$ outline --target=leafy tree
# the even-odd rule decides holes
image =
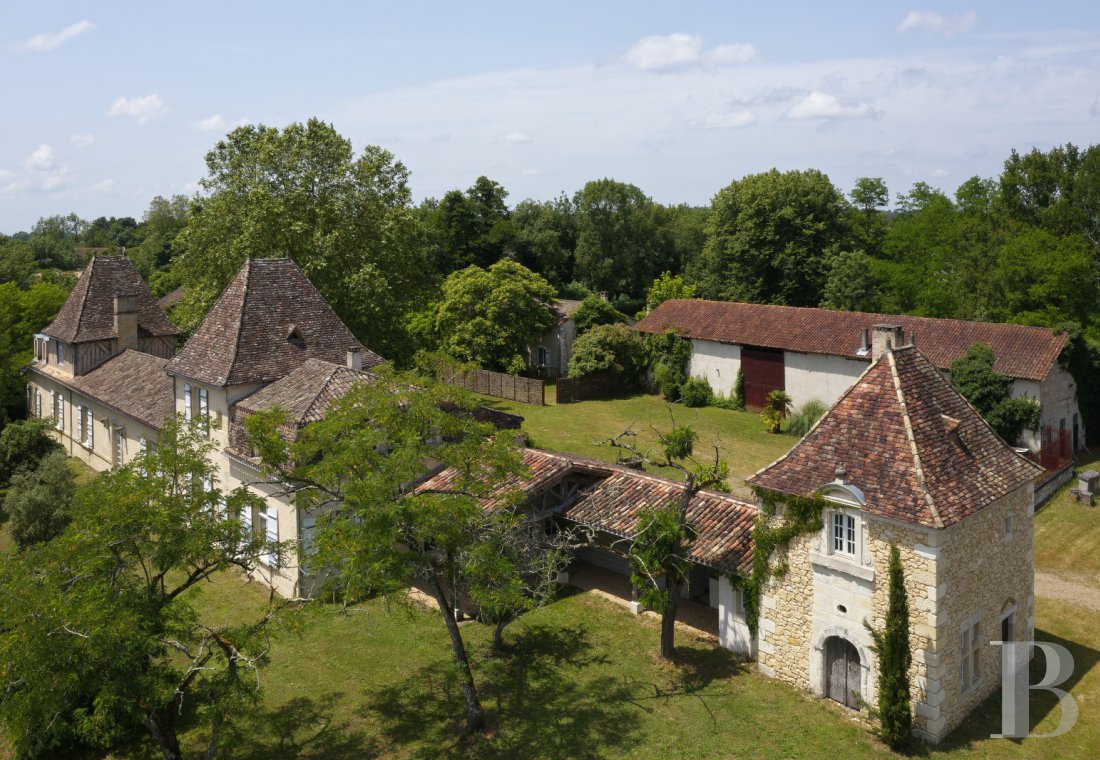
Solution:
[[[0,423],[24,416],[26,406],[25,381],[18,371],[33,359],[33,336],[47,326],[60,309],[68,295],[67,288],[42,280],[27,290],[22,290],[14,283],[0,283]]]
[[[556,300],[553,287],[543,278],[517,263],[509,260],[502,260],[485,269],[473,266],[452,274],[443,282],[442,297],[435,315],[435,330],[440,339],[441,348],[455,358],[489,369],[519,372],[526,366],[525,357],[529,347],[556,324],[558,318],[554,306]]]
[[[853,231],[859,246],[877,255],[881,251],[887,227],[887,219],[885,210],[889,203],[889,193],[885,182],[880,178],[864,178],[857,179],[855,185],[849,195],[853,208]]]
[[[790,395],[784,390],[776,389],[769,392],[765,400],[765,406],[761,413],[766,428],[769,433],[780,433],[783,421],[789,412],[792,402]]]
[[[19,470],[34,470],[40,461],[48,455],[62,449],[50,433],[50,422],[46,419],[34,418],[27,420],[12,422],[6,425],[0,433],[0,486],[6,485]]]
[[[469,416],[475,404],[469,396],[423,378],[382,372],[372,384],[357,387],[329,408],[324,418],[305,427],[291,445],[279,433],[286,416],[279,410],[253,416],[247,423],[250,436],[269,474],[294,488],[299,509],[313,510],[339,505],[319,526],[307,567],[326,568],[330,590],[351,602],[372,595],[404,591],[412,583],[433,596],[447,630],[466,704],[466,730],[474,733],[485,724],[462,633],[456,622],[457,594],[484,598],[508,583],[522,573],[511,551],[498,552],[499,564],[485,572],[485,544],[499,548],[501,535],[529,528],[513,520],[523,496],[504,489],[504,507],[488,512],[479,501],[523,469],[514,440]],[[407,487],[423,478],[429,461],[452,469],[447,487],[428,490]]]
[[[24,549],[32,545],[52,539],[61,533],[70,521],[71,504],[75,491],[74,477],[63,451],[57,450],[44,457],[35,468],[18,470],[12,478],[10,487],[4,499],[4,509],[10,520],[13,537],[19,547]]]
[[[0,283],[13,283],[22,288],[28,287],[36,271],[37,265],[34,252],[30,245],[26,242],[0,235]]]
[[[655,237],[655,228],[652,212],[652,202],[638,187],[608,179],[602,179],[587,183],[573,198],[577,216],[576,275],[593,290],[638,295],[643,292],[645,282],[656,273],[650,270]]]
[[[746,176],[718,192],[713,201],[704,256],[706,264],[701,284],[704,295],[730,300],[815,307],[821,300],[830,255],[846,241],[848,235],[845,199],[824,174],[815,170],[780,172],[774,169],[766,173]]]
[[[587,295],[573,315],[577,338],[594,326],[621,323],[626,323],[626,316],[620,312],[610,303],[595,295]]]
[[[710,207],[697,207],[681,204],[670,206],[654,203],[650,209],[655,228],[655,253],[646,268],[648,280],[661,272],[684,272],[689,270],[700,256],[706,241],[707,221],[710,215]]]
[[[645,371],[645,343],[638,333],[623,324],[612,324],[593,327],[574,342],[568,369],[569,377],[582,377],[600,374],[615,375],[628,387],[636,387]]]
[[[652,284],[647,292],[646,307],[651,310],[656,308],[666,301],[677,299],[693,299],[696,295],[696,289],[695,285],[685,283],[681,276],[672,274],[666,271],[659,276]]]
[[[912,731],[911,699],[909,677],[912,656],[909,637],[909,613],[903,568],[898,548],[891,543],[889,566],[889,576],[888,605],[883,630],[877,631],[865,622],[874,640],[873,650],[879,657],[878,709],[883,740],[894,750],[899,750],[911,741]]]
[[[505,257],[513,236],[510,212],[505,202],[508,194],[500,184],[482,175],[466,192],[450,190],[425,216],[433,243],[429,259],[434,270],[444,275],[472,266],[486,268]]]
[[[127,254],[143,277],[148,281],[152,278],[153,274],[169,266],[177,253],[175,239],[186,226],[189,217],[190,207],[188,197],[181,195],[175,195],[168,198],[161,196],[154,197],[144,215],[140,230],[142,240],[140,244],[127,250]]]
[[[75,248],[87,227],[87,223],[75,214],[71,213],[67,215],[56,215],[39,219],[34,226],[27,241],[34,252],[37,261],[40,267],[54,267],[62,269],[71,269],[76,268]]]
[[[645,339],[647,364],[652,370],[654,382],[666,400],[675,402],[679,397],[680,387],[686,379],[686,373],[692,354],[690,341],[682,338],[672,329],[662,334],[647,335]]]
[[[530,199],[521,202],[512,210],[513,244],[515,260],[544,277],[553,284],[560,287],[574,280],[574,253],[577,238],[576,215],[572,201],[564,194],[553,200],[541,203]]]
[[[870,257],[861,251],[839,252],[832,260],[824,287],[821,307],[843,311],[875,311],[878,306],[878,286],[873,271],[873,263]]]
[[[683,489],[678,500],[641,512],[628,555],[632,570],[631,583],[640,590],[639,599],[646,607],[662,612],[660,656],[668,661],[675,658],[675,622],[681,591],[687,580],[690,564],[686,558],[699,534],[698,529],[687,520],[687,512],[692,500],[703,489],[727,490],[728,465],[720,458],[715,444],[713,459],[702,463],[693,457],[698,434],[691,427],[677,425],[669,404],[670,428],[658,437],[661,450],[656,456],[638,447],[635,433],[632,427],[604,443],[627,453],[629,459],[648,465],[677,469],[683,477]]]
[[[261,558],[286,551],[244,528],[235,515],[262,507],[262,500],[243,487],[224,495],[217,487],[210,457],[214,447],[198,429],[178,420],[167,423],[157,442],[140,460],[102,475],[77,491],[70,528],[55,539],[0,561],[0,617],[6,625],[0,632],[0,681],[7,686],[0,698],[0,715],[21,755],[36,755],[81,746],[109,748],[143,727],[167,760],[181,757],[177,726],[184,708],[205,728],[210,742],[206,757],[213,757],[229,718],[256,698],[256,669],[266,661],[269,645],[264,633],[279,607],[272,592],[267,608],[248,621],[231,627],[202,615],[190,590],[217,573],[236,566],[249,574],[261,567]]]
[[[205,156],[209,174],[200,182],[207,195],[194,201],[185,229],[172,245],[181,248],[174,262],[187,295],[175,314],[184,329],[193,330],[248,256],[285,256],[294,259],[357,338],[389,358],[401,358],[411,351],[402,331],[405,313],[416,303],[427,284],[425,258],[417,243],[407,169],[386,150],[368,145],[357,158],[350,143],[326,123],[312,119],[280,129],[252,125],[239,127],[227,135]]]
[[[950,371],[951,381],[963,396],[971,403],[1002,438],[1009,443],[1015,443],[1025,428],[1038,429],[1041,409],[1034,400],[1021,397],[1012,399],[1011,392],[1013,382],[1012,378],[999,374],[994,368],[995,357],[992,349],[986,344],[973,344],[965,355],[952,363]]]

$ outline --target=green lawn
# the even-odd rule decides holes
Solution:
[[[616,461],[617,451],[601,443],[633,426],[641,447],[656,448],[656,432],[669,429],[669,405],[658,395],[642,394],[617,399],[589,401],[563,405],[550,404],[540,407],[488,397],[480,397],[487,406],[524,416],[523,428],[535,447],[577,454],[606,461]],[[677,424],[691,424],[699,434],[696,450],[699,456],[707,456],[715,442],[731,468],[730,486],[742,496],[748,493],[743,480],[785,453],[798,441],[793,436],[767,434],[759,414],[712,408],[690,409],[677,404],[672,407]],[[679,479],[676,470],[664,469],[656,473]],[[553,388],[547,388],[547,400],[553,400]]]
[[[1075,502],[1069,494],[1070,489],[1076,487],[1076,478],[1066,485],[1040,508],[1035,520],[1035,565],[1045,571],[1090,576],[1100,586],[1100,500],[1092,507]],[[1075,465],[1075,470],[1100,469],[1100,450],[1096,453],[1086,452]]]

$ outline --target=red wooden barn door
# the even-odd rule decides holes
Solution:
[[[764,407],[767,395],[773,390],[785,388],[783,351],[779,350],[749,347],[741,347],[741,368],[744,375],[745,405],[748,410],[758,411]]]

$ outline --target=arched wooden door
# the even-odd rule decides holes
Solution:
[[[858,652],[851,643],[841,637],[829,637],[825,643],[825,652],[826,696],[853,709],[859,709],[858,698],[861,688],[861,665]]]

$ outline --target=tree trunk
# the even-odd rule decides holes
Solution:
[[[466,733],[471,734],[482,730],[485,724],[483,708],[479,702],[465,646],[454,613],[454,608],[448,600],[438,574],[432,572],[432,588],[449,633],[466,703]]]
[[[503,633],[504,629],[510,621],[510,617],[505,619],[498,621],[494,628],[493,641],[493,650],[496,652],[501,652],[504,648]]]
[[[156,712],[149,709],[143,722],[161,749],[164,760],[181,760],[181,753],[174,723],[170,718],[165,720],[163,726],[158,723]]]
[[[681,582],[677,581],[672,581],[670,576],[666,576],[666,591],[668,595],[668,602],[662,615],[661,628],[660,656],[667,660],[675,660],[675,625],[680,594]]]

